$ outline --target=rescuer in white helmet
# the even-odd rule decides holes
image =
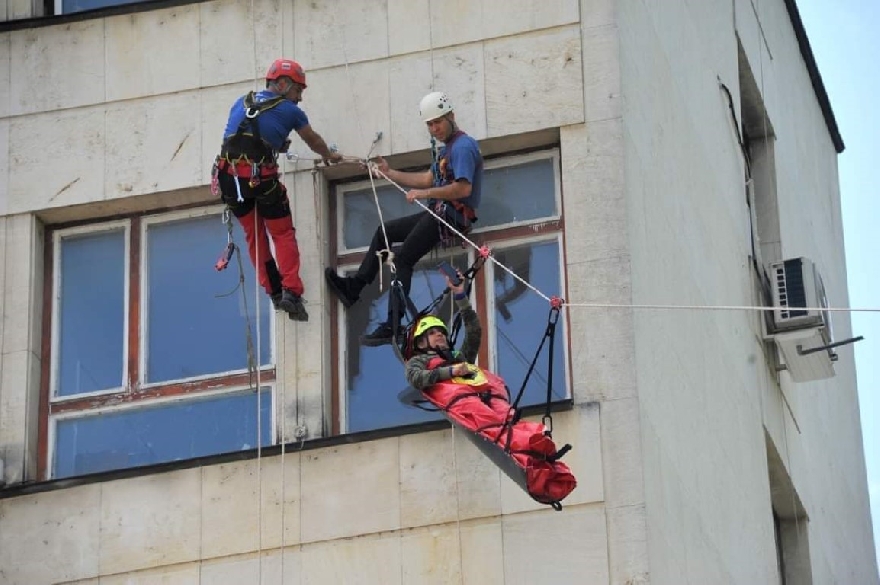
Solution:
[[[410,190],[406,194],[407,201],[422,200],[435,213],[463,233],[469,230],[476,219],[476,210],[480,204],[483,172],[483,162],[478,143],[457,127],[453,104],[445,92],[432,92],[423,97],[419,105],[419,114],[431,137],[432,151],[432,164],[429,170],[412,172],[393,170],[382,157],[377,157],[374,175],[381,179],[385,177]],[[376,230],[369,248],[356,274],[345,277],[339,276],[333,268],[325,269],[325,277],[330,288],[347,309],[358,301],[361,290],[374,280],[380,269],[380,259],[376,252],[384,251],[386,234],[389,244],[402,243],[394,258],[397,280],[401,283],[405,295],[409,294],[413,270],[416,263],[439,243],[448,244],[450,240],[449,230],[429,212],[421,210],[415,214],[388,221]],[[361,339],[366,346],[378,346],[390,343],[398,333],[391,323],[393,297],[389,300],[388,319],[379,325],[376,330]],[[434,148],[437,142],[444,143],[439,149]]]

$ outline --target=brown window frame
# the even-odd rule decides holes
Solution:
[[[478,246],[504,246],[509,243],[523,243],[547,241],[549,235],[557,235],[559,242],[561,281],[563,292],[567,294],[568,279],[565,270],[565,226],[561,180],[561,153],[558,146],[546,146],[521,152],[499,154],[486,162],[486,168],[511,166],[522,160],[552,158],[554,163],[556,198],[558,215],[510,224],[475,229],[468,237]],[[340,188],[367,179],[360,177],[341,184],[331,184],[329,202],[329,257],[334,267],[358,265],[366,255],[365,251],[344,252],[340,254],[338,250],[339,232],[339,212]],[[340,394],[343,390],[339,367],[333,366],[330,377],[331,383],[331,435],[342,435],[342,418]],[[488,292],[487,271],[482,269],[476,276],[472,293],[475,308],[482,323],[489,323],[487,296]],[[331,328],[337,332],[343,317],[339,302],[331,302],[329,310]],[[340,348],[340,335],[335,334],[331,336],[331,364],[338,364],[343,357]],[[570,352],[565,353],[565,385],[568,395],[572,390]],[[478,357],[479,363],[489,364],[489,343],[484,342],[481,346]],[[471,254],[471,248],[467,243],[465,253]],[[386,185],[385,181],[379,181],[376,186]]]
[[[249,372],[224,373],[200,377],[191,381],[174,380],[168,383],[153,383],[141,388],[141,343],[147,341],[142,337],[141,322],[142,292],[141,269],[143,253],[143,220],[172,215],[174,211],[195,210],[194,218],[217,211],[218,216],[222,208],[211,206],[189,206],[173,210],[152,211],[47,227],[44,234],[44,257],[42,311],[40,388],[38,438],[37,475],[39,480],[48,480],[52,477],[49,456],[54,446],[50,444],[49,430],[51,420],[55,415],[77,413],[86,414],[103,408],[125,404],[146,404],[157,399],[190,396],[226,389],[231,393],[248,387],[251,381]],[[118,391],[80,397],[73,396],[52,400],[52,385],[54,314],[53,297],[55,290],[55,236],[73,228],[92,226],[99,232],[101,226],[125,222],[128,239],[127,276],[127,351],[123,358],[126,363],[125,385]],[[277,376],[275,360],[270,364],[259,368],[260,385],[274,386]]]

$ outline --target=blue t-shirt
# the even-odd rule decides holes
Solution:
[[[476,211],[481,201],[481,189],[483,173],[483,162],[478,143],[470,136],[462,132],[456,136],[440,149],[438,158],[439,172],[439,180],[435,174],[434,187],[447,185],[459,179],[467,180],[472,186],[471,193],[468,197],[457,200]]]
[[[268,143],[276,152],[280,150],[291,131],[299,130],[309,124],[306,114],[299,106],[288,100],[284,99],[275,106],[259,114],[257,118],[261,139]],[[245,116],[244,96],[241,96],[232,106],[226,128],[224,132],[224,139],[234,135]],[[277,95],[267,89],[256,93],[256,102],[262,102]],[[247,124],[244,132],[249,132]]]

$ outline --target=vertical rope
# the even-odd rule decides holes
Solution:
[[[259,283],[259,268],[260,264],[259,249],[259,244],[255,244],[255,281],[254,285],[257,346],[257,354],[255,362],[256,376],[257,408],[257,478],[258,488],[257,492],[258,506],[258,584],[262,585],[263,581],[262,562],[262,541],[263,535],[262,476],[262,398],[260,374],[261,364],[261,325]],[[252,23],[252,47],[254,82],[254,91],[259,90],[258,62],[257,49],[256,13],[255,0],[250,1],[250,11]],[[259,215],[255,204],[254,209],[254,237],[258,238]]]

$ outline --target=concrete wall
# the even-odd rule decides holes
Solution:
[[[760,88],[776,138],[774,146],[782,255],[812,257],[825,279],[832,307],[848,305],[835,150],[810,83],[783,1],[689,2],[656,3],[628,0],[619,2],[619,16],[626,188],[634,302],[688,305],[760,305],[750,266],[749,214],[745,203],[744,166],[721,82],[731,89],[740,121],[737,36]],[[877,582],[851,348],[844,348],[833,379],[795,386],[785,372],[778,378],[768,366],[758,316],[748,312],[638,311],[634,313],[635,353],[644,465],[651,580],[657,583],[775,583],[777,567],[771,506],[771,485],[768,476],[768,441],[778,452],[792,484],[786,496],[803,502],[808,554],[806,566],[788,567],[790,582]],[[834,314],[835,337],[843,339],[850,334],[848,314]]]
[[[222,0],[0,34],[0,146],[0,201],[4,304],[0,436],[7,485],[34,479],[39,375],[43,225],[211,200],[206,183],[232,99],[256,85],[270,61],[282,54],[296,57],[307,70],[309,85],[303,104],[315,129],[347,154],[365,155],[376,130],[385,134],[376,152],[389,156],[427,148],[426,136],[417,115],[418,98],[433,88],[448,90],[454,99],[459,124],[478,139],[493,139],[500,148],[528,131],[550,129],[559,133],[566,221],[592,227],[565,236],[569,295],[588,300],[618,289],[617,257],[625,253],[619,83],[613,3],[567,0],[550,5],[536,0],[460,2],[454,8],[427,0],[348,1],[342,11],[336,3],[260,0],[254,4]],[[443,583],[626,582],[647,573],[630,319],[623,325],[600,313],[571,313],[572,326],[581,332],[572,341],[575,409],[555,416],[555,437],[576,447],[566,458],[580,481],[561,514],[532,502],[462,437],[448,430],[289,453],[249,461],[204,466],[0,499],[0,581],[7,583]],[[311,317],[307,324],[277,321],[279,399],[287,440],[304,424],[310,439],[328,434],[329,338],[333,330],[321,275],[328,251],[326,182],[320,174],[316,191],[308,165],[285,162]],[[308,152],[295,138],[294,151]]]

